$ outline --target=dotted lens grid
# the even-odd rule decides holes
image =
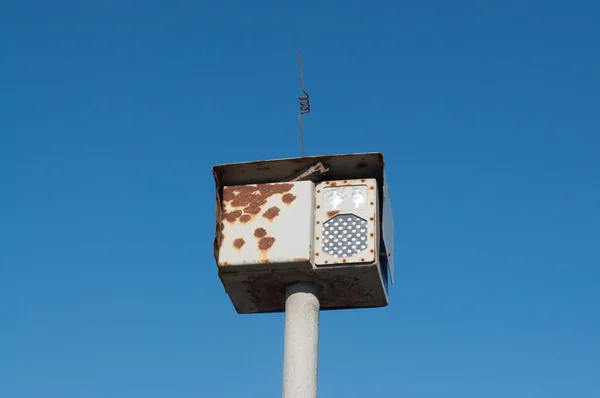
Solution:
[[[368,232],[367,221],[357,216],[350,214],[338,215],[324,223],[323,226],[322,247],[323,251],[335,257],[340,258],[350,257],[355,255],[366,249]]]

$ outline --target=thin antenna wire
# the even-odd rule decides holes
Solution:
[[[300,51],[298,51],[298,62],[300,74],[301,86],[302,91],[304,94],[304,96],[299,96],[300,106],[300,112],[298,113],[298,117],[300,132],[302,151],[302,157],[305,157],[305,150],[303,130],[302,122],[302,118],[301,116],[310,112],[310,107],[309,96],[305,89],[303,76],[301,59],[300,55]]]

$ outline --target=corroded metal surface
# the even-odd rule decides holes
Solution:
[[[216,227],[214,245],[214,253],[218,266],[219,276],[238,313],[278,312],[284,309],[286,287],[297,282],[307,282],[318,287],[322,309],[337,309],[379,307],[387,305],[388,267],[393,267],[393,222],[388,201],[383,192],[388,189],[385,183],[383,157],[380,153],[323,156],[220,165],[213,168],[216,185]],[[371,194],[364,204],[366,213],[361,216],[370,223],[372,243],[367,249],[368,256],[358,256],[358,263],[341,260],[339,264],[325,262],[315,267],[316,259],[324,252],[316,253],[312,250],[319,246],[315,227],[326,220],[344,214],[344,209],[319,209],[314,200],[318,190],[312,182],[322,182],[330,187],[348,184],[355,179],[364,181]],[[319,173],[306,172],[317,164],[321,164]]]
[[[218,264],[223,272],[242,272],[244,268],[258,269],[311,267],[313,226],[311,221],[314,204],[314,185],[310,180],[291,183],[279,183],[223,187]]]
[[[321,309],[328,310],[354,308],[384,307],[389,303],[378,268],[375,264],[367,264],[363,266],[340,266],[336,268],[324,268],[300,270],[260,271],[248,273],[220,273],[220,278],[237,312],[245,313],[280,312],[285,309],[285,290],[287,286],[299,282],[306,282],[317,286]]]
[[[215,257],[218,262],[218,249],[220,237],[219,227],[220,219],[222,187],[227,185],[256,184],[290,181],[320,161],[328,171],[319,176],[321,181],[372,178],[377,179],[377,185],[380,214],[378,222],[386,228],[380,239],[380,251],[388,255],[383,266],[387,270],[389,262],[390,272],[393,272],[394,247],[393,242],[393,221],[390,216],[384,223],[382,218],[391,215],[391,207],[388,199],[384,195],[384,190],[388,189],[384,174],[384,158],[382,153],[361,153],[357,154],[345,154],[281,159],[228,164],[213,166],[213,172],[217,189],[217,227],[215,233]]]

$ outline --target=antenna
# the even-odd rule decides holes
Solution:
[[[305,150],[303,130],[302,121],[302,115],[310,113],[310,107],[309,96],[305,89],[303,76],[301,59],[299,50],[297,54],[298,58],[298,62],[300,74],[301,88],[304,95],[298,97],[300,104],[300,111],[298,114],[298,118],[300,133],[302,153],[302,157],[305,157]]]

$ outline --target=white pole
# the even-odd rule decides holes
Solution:
[[[288,287],[286,291],[285,316],[284,349],[283,384],[283,398],[317,398],[319,314],[320,306],[316,288],[310,284],[298,283]]]

